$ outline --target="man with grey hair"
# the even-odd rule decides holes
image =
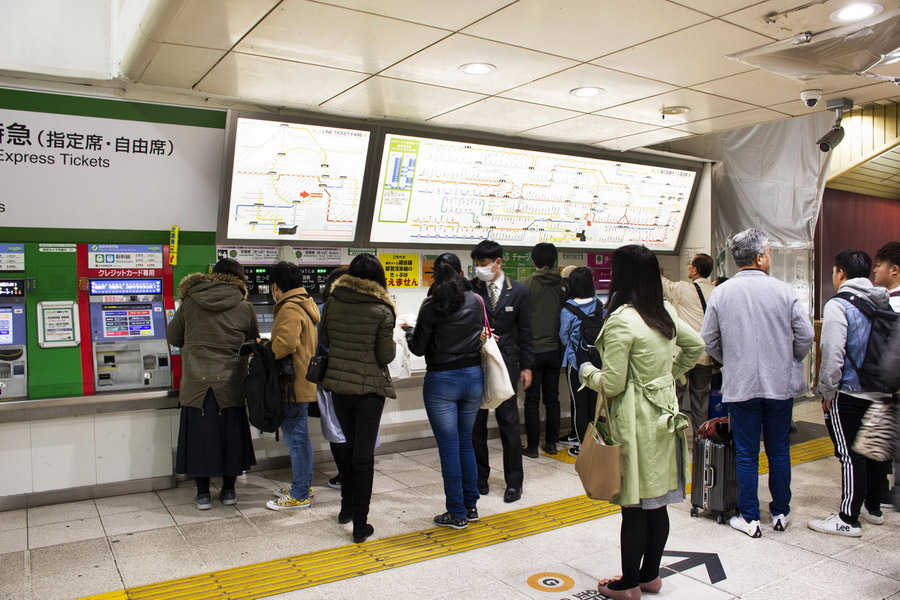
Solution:
[[[801,363],[813,343],[813,329],[808,315],[790,285],[769,276],[770,254],[767,235],[760,230],[752,228],[733,236],[731,252],[739,272],[717,288],[710,297],[701,332],[710,356],[723,364],[723,402],[727,403],[736,447],[739,516],[731,517],[730,526],[754,538],[762,536],[758,494],[758,460],[760,433],[764,436],[765,449],[769,464],[769,489],[773,499],[769,506],[774,530],[783,532],[789,523],[791,474],[789,450],[789,435],[794,397],[806,389]]]

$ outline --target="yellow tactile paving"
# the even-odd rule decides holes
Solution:
[[[604,502],[596,502],[581,496],[486,517],[462,531],[437,528],[291,557],[88,597],[83,600],[210,600],[255,599],[424,561],[516,539],[617,513],[620,507]],[[834,452],[828,437],[791,446],[791,465],[825,458]],[[765,456],[760,454],[760,474],[769,472]],[[569,462],[575,460],[566,455],[557,459]]]

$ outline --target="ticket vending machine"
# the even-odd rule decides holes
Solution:
[[[1,279],[0,284],[0,400],[27,397],[27,365],[25,291],[25,279]]]
[[[270,277],[270,273],[274,266],[261,266],[256,265],[244,267],[248,284],[248,300],[253,306],[257,316],[261,337],[270,338],[274,317],[274,301],[271,295],[272,282]],[[301,265],[302,279],[302,284],[309,294],[317,303],[321,302],[322,292],[328,276],[338,266],[313,266]]]
[[[155,279],[89,279],[88,286],[95,391],[113,391],[143,388],[165,388],[172,385],[171,359],[166,338],[166,320],[163,299],[163,280]]]

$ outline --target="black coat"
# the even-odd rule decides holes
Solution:
[[[439,366],[468,360],[480,365],[480,350],[482,345],[480,336],[484,326],[484,311],[481,301],[472,292],[466,292],[463,305],[452,314],[440,317],[436,314],[433,297],[429,297],[424,300],[419,311],[414,331],[409,340],[409,350],[418,357],[424,355],[428,369],[441,370]]]
[[[531,313],[531,306],[527,288],[522,283],[512,280],[507,276],[504,281],[496,307],[491,308],[487,284],[479,279],[471,280],[473,291],[481,296],[485,303],[491,326],[499,337],[498,344],[515,387],[521,369],[532,369],[534,364]]]

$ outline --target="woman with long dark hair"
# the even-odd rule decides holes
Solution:
[[[387,366],[395,356],[393,333],[395,322],[395,308],[387,292],[384,270],[376,256],[362,252],[350,262],[348,273],[337,279],[323,308],[319,342],[330,351],[326,372],[321,385],[332,392],[334,409],[348,446],[340,471],[342,476],[341,490],[342,502],[338,519],[341,524],[353,521],[353,541],[360,544],[373,534],[374,529],[367,521],[374,474],[374,453],[385,397],[396,398]]]
[[[666,505],[684,500],[690,465],[685,436],[688,417],[679,412],[674,381],[695,365],[705,347],[700,335],[678,318],[673,307],[664,301],[658,262],[654,254],[644,246],[628,245],[617,249],[612,256],[611,296],[603,329],[597,342],[603,365],[602,371],[588,362],[581,366],[582,379],[588,387],[598,390],[601,385],[609,404],[609,431],[612,438],[621,444],[621,492],[612,502],[622,507],[621,548],[622,578],[601,580],[597,589],[607,597],[616,600],[638,600],[642,591],[655,594],[662,586],[658,570],[670,529]],[[681,350],[674,359],[676,346]]]
[[[237,501],[235,486],[236,477],[256,464],[245,403],[244,382],[248,359],[239,355],[241,343],[259,337],[257,318],[252,307],[246,300],[247,290],[243,266],[233,259],[225,258],[217,262],[211,274],[196,273],[185,276],[177,288],[181,304],[165,330],[168,343],[181,349],[183,372],[179,394],[181,409],[175,472],[194,477],[197,488],[196,505],[199,510],[211,510],[210,477],[223,476],[219,498],[223,505],[234,505]]]
[[[453,253],[443,253],[434,260],[434,282],[420,308],[414,330],[409,341],[410,351],[417,356],[425,355],[426,367],[423,394],[426,412],[438,445],[446,502],[446,512],[433,518],[435,524],[456,529],[465,529],[469,521],[477,521],[477,469],[472,441],[473,428],[483,393],[483,378],[480,353],[485,311],[481,300],[472,292],[462,273],[459,258]]]

